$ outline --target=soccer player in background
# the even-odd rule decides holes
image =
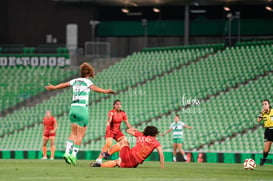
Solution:
[[[183,158],[187,161],[187,157],[185,153],[182,149],[183,139],[183,127],[190,129],[192,129],[192,127],[185,125],[184,122],[180,121],[180,119],[179,115],[176,115],[173,122],[170,127],[166,132],[161,134],[161,136],[162,136],[169,133],[169,132],[173,131],[173,162],[176,162],[176,152],[178,147],[179,152],[182,154]]]
[[[263,158],[260,163],[260,166],[263,166],[265,162],[267,157],[270,150],[273,139],[273,111],[270,104],[269,100],[263,100],[262,104],[263,106],[263,108],[258,117],[258,122],[259,124],[262,120],[263,121],[265,129],[264,136],[264,145]]]
[[[50,160],[54,160],[55,148],[54,142],[55,138],[55,133],[58,127],[57,124],[56,120],[52,115],[51,117],[51,113],[48,109],[46,112],[46,115],[43,120],[43,155],[42,160],[47,159],[47,147],[46,147],[48,140],[50,140],[51,148],[51,153]]]
[[[83,138],[85,134],[89,119],[88,106],[90,89],[95,92],[112,94],[115,92],[110,89],[106,90],[95,86],[89,78],[91,77],[94,78],[95,74],[93,67],[87,63],[83,63],[80,67],[80,78],[77,78],[65,83],[61,83],[55,86],[51,84],[44,87],[48,90],[52,90],[64,88],[71,86],[73,86],[73,100],[70,109],[69,116],[71,124],[71,133],[67,141],[65,153],[63,157],[66,163],[76,165],[76,156],[78,152]],[[72,151],[72,154],[69,153]]]
[[[103,147],[99,156],[96,160],[96,163],[102,163],[102,157],[106,158],[107,160],[109,156],[116,152],[120,150],[120,142],[126,139],[124,135],[121,131],[120,128],[120,124],[124,121],[128,129],[132,127],[131,126],[128,121],[127,116],[125,112],[121,110],[121,101],[119,100],[115,100],[113,104],[113,108],[108,114],[108,119],[106,125],[106,131],[105,133],[106,143]],[[118,142],[108,151],[112,144],[113,138]]]
[[[144,130],[143,132],[139,132],[137,129],[131,128],[127,130],[127,133],[131,135],[136,137],[136,145],[132,148],[130,150],[130,147],[129,142],[125,139],[120,142],[121,146],[121,149],[119,155],[119,159],[112,161],[108,161],[104,163],[98,164],[100,163],[90,163],[89,167],[112,167],[119,166],[122,168],[135,168],[140,164],[142,164],[147,157],[152,153],[154,149],[157,149],[159,156],[160,160],[161,168],[164,168],[164,155],[160,144],[156,139],[156,137],[159,133],[157,128],[153,126],[147,126]]]

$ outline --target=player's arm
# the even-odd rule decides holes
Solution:
[[[135,136],[136,131],[139,131],[137,129],[133,128],[129,128],[127,131],[127,133],[133,136]]]
[[[165,133],[163,133],[159,135],[162,136],[171,132],[172,130],[172,128],[168,129]]]
[[[56,132],[56,131],[58,128],[57,122],[54,118],[54,126],[53,133]]]
[[[257,122],[260,123],[262,120],[262,115],[263,111],[261,112],[260,113],[258,116]]]
[[[101,93],[105,93],[114,94],[115,92],[109,88],[108,90],[103,89],[98,87],[94,85],[91,85],[90,88],[92,90],[95,92]]]
[[[128,129],[132,128],[132,127],[129,122],[128,120],[124,120],[125,123]]]
[[[64,82],[66,83],[61,83],[57,85],[53,85],[49,83],[47,84],[49,85],[44,87],[48,90],[52,90],[65,88],[70,86],[69,82]]]
[[[161,168],[164,168],[164,156],[161,146],[156,147],[157,150],[160,158],[160,160]]]
[[[112,111],[108,117],[108,119],[106,125],[106,126],[110,126],[110,125],[112,121],[113,116],[113,112]]]
[[[183,127],[190,129],[194,129],[190,126],[184,125]]]

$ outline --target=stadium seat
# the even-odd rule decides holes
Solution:
[[[112,104],[115,99],[120,99],[122,103],[122,108],[126,113],[131,124],[142,131],[148,124],[156,125],[162,131],[166,131],[169,127],[176,112],[181,115],[181,120],[195,129],[191,130],[184,129],[184,142],[183,149],[188,150],[201,149],[211,151],[231,151],[235,150],[239,152],[255,150],[257,152],[262,147],[254,148],[239,143],[248,139],[241,140],[237,137],[244,137],[245,130],[252,130],[256,125],[256,113],[260,110],[259,100],[263,99],[264,95],[271,95],[272,90],[266,86],[272,81],[272,73],[267,73],[273,71],[272,60],[272,46],[258,45],[225,48],[214,46],[210,47],[196,46],[188,48],[163,48],[143,51],[135,53],[96,75],[94,82],[97,86],[105,88],[109,86],[114,90],[119,91],[118,95],[111,95],[110,98],[104,99],[108,95],[91,93],[90,98],[90,122],[83,143],[83,150],[100,150],[104,143],[105,124],[108,112],[112,109]],[[13,132],[18,129],[22,129],[21,134],[29,135],[30,133],[38,136],[41,132],[34,132],[35,128],[41,130],[41,122],[46,109],[52,110],[53,115],[58,115],[59,128],[57,132],[56,143],[56,148],[62,150],[69,133],[68,112],[71,101],[71,89],[64,91],[34,107],[22,109],[4,118],[2,125],[1,133]],[[163,137],[158,138],[162,144],[164,150],[172,149],[171,133]],[[48,69],[48,74],[54,77],[58,75],[64,79],[68,74]],[[200,105],[189,105],[182,99],[197,99],[202,100]],[[30,84],[21,90],[27,93],[20,96],[26,97],[35,93],[30,91]],[[8,142],[16,133],[1,138],[4,143]],[[39,140],[33,145],[35,149],[40,149],[41,144]],[[263,135],[258,130],[250,131],[249,136],[255,134]],[[262,145],[262,139],[253,142],[258,145]],[[23,138],[19,139],[17,133],[15,138],[24,142]],[[21,120],[25,120],[22,124],[18,124]],[[45,80],[50,80],[48,75]],[[122,124],[122,130],[126,125]],[[12,100],[6,103],[11,104]],[[247,107],[247,111],[242,106]]]

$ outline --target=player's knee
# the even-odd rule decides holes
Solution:
[[[77,135],[73,132],[72,131],[69,137],[69,140],[75,140],[76,136]]]
[[[75,144],[80,145],[82,142],[82,137],[78,136],[76,138],[75,136],[74,142]]]
[[[46,146],[47,144],[47,140],[44,140],[43,142],[43,146]]]
[[[105,146],[109,148],[110,146],[111,148],[111,144],[106,142]]]
[[[106,140],[106,142],[105,146],[109,148],[110,146],[111,148],[112,142],[111,140],[110,140]]]

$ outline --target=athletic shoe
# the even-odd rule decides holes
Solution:
[[[63,156],[64,159],[67,164],[71,164],[70,155],[71,154],[65,153]]]
[[[41,160],[47,160],[47,157],[42,157]]]
[[[186,162],[188,160],[186,155],[183,156],[183,157]]]
[[[70,154],[69,158],[71,162],[75,167],[76,164],[76,157],[74,157],[71,155]]]
[[[266,160],[267,159],[263,158],[260,163],[260,166],[264,166],[264,164]]]
[[[109,158],[110,154],[107,152],[103,152],[101,153],[104,159],[107,160]]]
[[[91,163],[90,162],[89,167],[101,167],[101,164],[95,163]]]
[[[51,157],[50,160],[54,160],[55,159]]]

